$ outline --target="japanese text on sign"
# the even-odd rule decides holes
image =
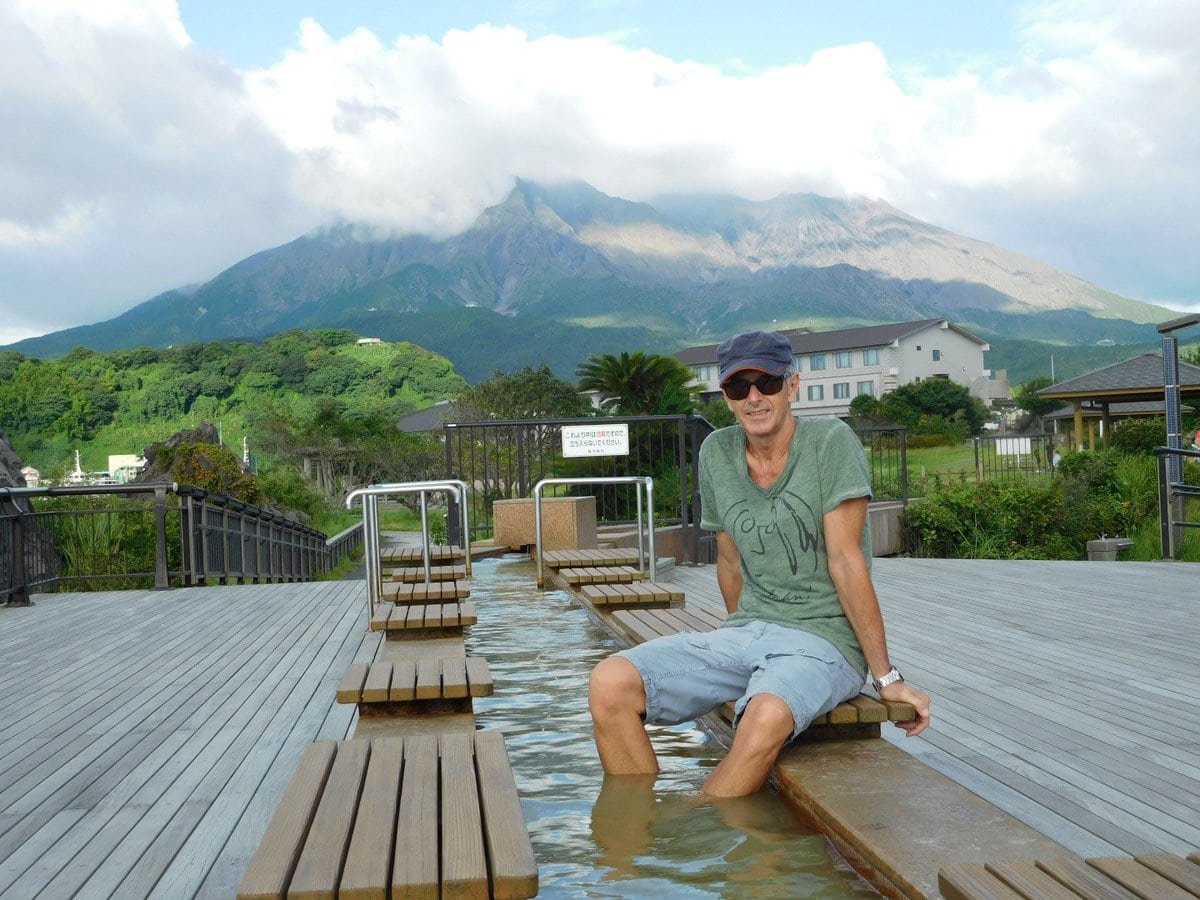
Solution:
[[[607,456],[629,455],[628,425],[623,423],[606,425],[563,426],[561,430],[562,438],[562,450],[564,457]]]

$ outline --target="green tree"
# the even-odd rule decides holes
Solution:
[[[695,411],[715,428],[720,428],[735,424],[736,419],[729,407],[721,397],[715,397],[697,404]]]
[[[577,368],[580,390],[597,392],[601,398],[601,407],[609,413],[623,415],[681,414],[692,411],[698,388],[689,386],[693,378],[692,371],[672,357],[636,351],[632,353],[592,355]]]
[[[1054,383],[1052,378],[1044,376],[1029,380],[1018,386],[1014,394],[1014,400],[1017,406],[1034,417],[1040,418],[1057,409],[1061,404],[1060,400],[1049,399],[1038,396],[1038,392]]]
[[[592,409],[590,402],[571,384],[555,377],[547,365],[543,365],[535,369],[527,365],[519,371],[508,373],[495,371],[488,380],[467,388],[459,395],[458,404],[481,418],[501,419],[566,418],[586,416]]]
[[[945,378],[931,378],[903,385],[885,395],[880,402],[885,417],[902,424],[917,433],[933,433],[961,429],[970,435],[978,434],[988,414],[981,400],[971,395],[967,387]]]

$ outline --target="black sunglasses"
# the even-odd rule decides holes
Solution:
[[[729,399],[737,401],[744,400],[749,394],[751,387],[756,387],[762,396],[771,396],[779,393],[783,388],[785,381],[785,377],[781,375],[775,375],[763,374],[753,381],[742,378],[732,378],[722,385],[722,390]]]

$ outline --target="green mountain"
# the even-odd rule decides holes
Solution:
[[[581,183],[548,186],[519,181],[504,202],[483,212],[470,229],[447,239],[386,236],[360,225],[340,224],[248,258],[199,287],[169,291],[107,321],[18,342],[11,349],[42,357],[62,355],[78,345],[103,350],[225,339],[261,339],[290,328],[345,327],[364,335],[410,340],[445,354],[468,379],[476,382],[493,370],[548,363],[560,375],[570,375],[588,353],[619,349],[667,350],[717,340],[738,328],[804,326],[822,328],[943,316],[1009,340],[1039,340],[1080,347],[1102,341],[1138,343],[1154,340],[1152,323],[1172,316],[1166,310],[1115,295],[1029,258],[923,223],[882,202],[787,194],[762,203],[729,196],[675,196],[640,204],[609,196]]]

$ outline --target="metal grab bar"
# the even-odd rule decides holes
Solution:
[[[1200,496],[1200,487],[1184,482],[1182,463],[1188,459],[1200,461],[1200,451],[1159,446],[1155,448],[1158,467],[1158,478],[1161,556],[1165,561],[1176,558],[1183,544],[1183,528],[1200,528],[1200,522],[1185,521],[1185,503],[1187,498]],[[1172,469],[1178,470],[1178,475],[1173,475]]]
[[[653,478],[649,476],[608,476],[610,477],[548,478],[540,481],[533,487],[537,575],[538,588],[544,587],[543,564],[542,510],[541,505],[543,487],[550,485],[569,484],[634,484],[639,486],[637,493],[637,536],[639,572],[645,572],[645,562],[643,548],[643,518],[642,489],[646,492],[648,517],[649,571],[650,582],[655,582],[656,576],[653,489]]]
[[[382,566],[379,536],[378,497],[419,492],[422,536],[422,556],[425,585],[429,586],[432,581],[427,505],[428,493],[445,492],[452,496],[459,507],[464,549],[466,576],[472,573],[468,513],[466,501],[467,487],[466,482],[455,479],[438,480],[370,485],[350,492],[346,498],[346,508],[351,508],[355,500],[361,498],[363,507],[366,575],[370,608],[373,612],[380,600],[382,589]]]

